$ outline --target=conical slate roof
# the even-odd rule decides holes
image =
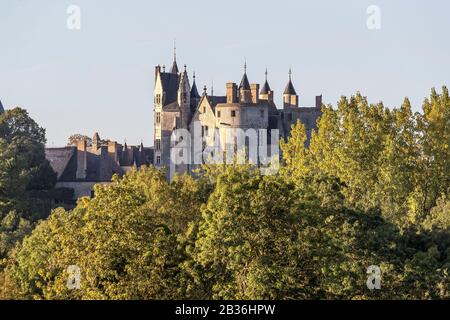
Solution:
[[[271,89],[269,85],[267,80],[266,80],[261,90],[260,94],[270,94],[268,93],[272,90]]]
[[[195,77],[194,75],[193,83],[190,94],[191,98],[200,98],[200,96],[198,92],[198,90],[196,84]]]
[[[297,95],[297,94],[292,83],[291,78],[292,74],[292,70],[290,68],[289,73],[289,81],[285,89],[284,94],[285,95]]]
[[[171,73],[176,74],[180,73],[179,72],[179,71],[176,60],[175,58],[172,66]]]
[[[245,72],[242,79],[240,84],[239,89],[250,90],[251,90],[250,87],[249,81],[247,76],[246,72]]]
[[[284,94],[287,95],[296,95],[296,92],[292,83],[291,79],[290,79],[285,89]]]

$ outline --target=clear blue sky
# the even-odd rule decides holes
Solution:
[[[199,86],[214,84],[215,94],[224,94],[226,81],[240,81],[245,58],[248,64],[248,74],[251,82],[263,82],[265,66],[269,68],[269,80],[280,108],[281,94],[286,84],[288,69],[292,66],[294,84],[300,96],[300,105],[313,105],[315,95],[324,94],[324,102],[335,104],[341,95],[350,95],[359,90],[373,102],[383,101],[389,107],[398,106],[406,95],[411,98],[415,110],[420,110],[422,101],[431,88],[450,84],[450,2],[446,0],[413,1],[385,0],[243,1],[227,0],[223,1],[75,0],[1,0],[0,8],[0,98],[6,108],[20,106],[28,109],[32,117],[47,129],[48,145],[62,146],[72,132],[91,135],[97,130],[101,137],[137,145],[142,139],[146,145],[152,144],[153,129],[152,98],[155,64],[171,65],[173,38],[177,41],[179,65],[188,64],[188,71],[196,70]],[[66,28],[66,9],[71,3],[81,7],[81,31],[71,31]],[[373,3],[381,8],[381,31],[368,30],[366,9]]]

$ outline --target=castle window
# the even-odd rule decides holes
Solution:
[[[161,123],[161,116],[160,112],[157,112],[156,115],[156,123],[159,124]]]
[[[186,103],[187,101],[187,94],[185,93],[183,93],[183,103]]]
[[[203,113],[206,113],[206,107],[203,107]]]
[[[233,110],[231,112],[231,117],[236,117],[236,112],[237,111]]]
[[[161,164],[161,156],[157,156],[156,159],[156,164],[159,165]]]
[[[202,137],[208,136],[208,126],[202,126]]]
[[[219,110],[217,113],[218,118],[222,117],[221,116],[221,112]]]
[[[161,103],[161,94],[157,94],[156,97],[156,103],[159,104]]]
[[[157,150],[161,150],[161,141],[160,139],[156,139],[155,142],[156,151]]]

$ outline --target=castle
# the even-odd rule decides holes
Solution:
[[[223,132],[238,129],[246,130],[250,129],[271,131],[277,130],[280,138],[289,138],[291,126],[299,120],[305,125],[309,144],[310,132],[316,128],[316,121],[321,116],[322,96],[316,96],[316,105],[312,107],[299,107],[299,99],[291,79],[291,71],[289,71],[289,79],[283,94],[283,109],[277,109],[274,99],[274,93],[269,84],[267,77],[267,69],[265,81],[262,87],[258,84],[250,84],[247,74],[246,66],[239,86],[232,82],[226,84],[226,96],[208,95],[205,85],[202,95],[199,94],[194,73],[191,85],[185,64],[183,72],[178,69],[176,52],[170,72],[166,72],[165,68],[158,65],[155,70],[154,109],[154,156],[153,163],[156,168],[167,168],[168,177],[172,178],[175,174],[192,173],[198,166],[199,162],[193,161],[197,156],[193,146],[201,140],[201,150],[213,150],[219,146],[220,150],[225,150],[229,146],[233,147],[237,142],[235,137],[231,139]],[[173,150],[177,148],[177,141],[174,141],[174,132],[179,129],[183,129],[191,134],[192,142],[186,151],[190,154],[186,163],[174,165],[173,156]],[[271,136],[269,132],[266,137],[257,137],[257,144],[270,144]],[[193,134],[196,126],[201,129],[201,136]]]
[[[230,147],[236,151],[237,137],[228,135],[227,131],[241,131],[257,130],[256,141],[257,149],[256,164],[260,166],[260,146],[266,146],[267,153],[271,156],[274,143],[278,146],[278,139],[286,139],[290,136],[291,126],[300,120],[306,126],[308,144],[312,129],[316,128],[317,119],[321,116],[322,96],[316,96],[316,105],[312,107],[300,107],[298,95],[292,82],[290,70],[287,84],[283,93],[282,108],[278,110],[274,98],[274,93],[269,84],[266,71],[264,84],[250,83],[247,75],[246,64],[239,86],[235,82],[226,83],[226,96],[215,96],[212,91],[209,95],[205,86],[201,95],[199,94],[194,73],[191,84],[185,65],[183,72],[178,69],[176,53],[174,53],[173,64],[169,72],[159,65],[155,67],[154,108],[154,143],[152,147],[122,145],[114,141],[102,141],[96,132],[90,144],[85,140],[78,141],[73,145],[60,148],[46,148],[46,156],[56,173],[58,180],[56,188],[65,188],[74,190],[74,201],[82,196],[92,196],[93,186],[98,183],[109,183],[114,174],[121,176],[131,169],[153,164],[157,168],[165,168],[170,180],[177,174],[189,173],[193,174],[200,164],[205,163],[204,152],[214,154],[214,150],[221,152]],[[178,154],[183,154],[187,161],[180,164],[172,159]],[[183,137],[191,141],[191,145],[180,147]],[[188,135],[180,138],[175,134],[180,130]],[[0,113],[5,111],[0,101]],[[246,135],[245,142],[246,149],[249,138]],[[197,150],[195,146],[200,146],[200,158]]]

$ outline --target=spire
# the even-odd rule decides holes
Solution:
[[[250,86],[247,75],[247,64],[245,60],[244,69],[244,74],[240,84],[239,89],[250,90]]]
[[[4,113],[5,110],[4,110],[1,100],[0,101],[0,114]]]
[[[195,72],[194,70],[193,77],[193,83],[190,94],[191,98],[200,98],[200,96],[197,89],[196,82],[196,77]]]
[[[171,73],[178,74],[179,72],[179,71],[176,58],[176,42],[174,39],[174,58],[172,67],[171,72]]]
[[[204,85],[203,92],[203,96],[206,96],[207,94],[207,87],[208,86]]]
[[[265,82],[261,90],[260,94],[270,94],[268,93],[272,90],[271,89],[268,83],[268,72],[266,67],[265,76]]]
[[[292,83],[292,71],[290,67],[289,72],[289,81],[285,89],[284,94],[287,95],[297,95],[297,94]]]

